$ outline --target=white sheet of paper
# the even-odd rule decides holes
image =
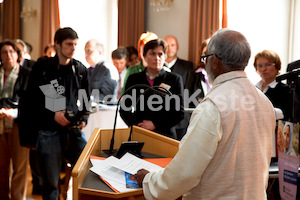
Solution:
[[[131,174],[136,174],[138,170],[143,169],[145,169],[151,172],[154,171],[159,171],[162,167],[141,159],[129,153],[124,154],[121,159],[116,158],[112,156],[111,156],[105,160],[109,165],[114,166],[114,167],[127,172]]]
[[[90,170],[100,176],[113,187],[120,192],[130,191],[135,189],[126,188],[125,172],[127,172],[131,174],[136,174],[139,169],[145,169],[151,172],[160,170],[162,167],[141,159],[129,153],[127,153],[120,159],[119,159],[113,156],[111,156],[104,160],[95,159],[91,159],[91,164],[92,162],[93,167],[90,168]]]
[[[94,166],[90,168],[91,171],[102,177],[102,179],[103,179],[113,187],[120,192],[122,192],[131,191],[135,189],[127,188],[126,187],[125,172],[109,165],[108,165],[103,161],[105,160],[91,159],[91,161],[93,165]]]

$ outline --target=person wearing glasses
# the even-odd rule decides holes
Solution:
[[[156,172],[150,172],[144,169],[139,170],[135,176],[139,185],[143,187],[143,192],[146,199],[176,199],[183,196],[183,200],[203,199],[207,200],[226,199],[267,199],[266,190],[268,184],[269,166],[271,157],[272,135],[275,129],[275,116],[272,105],[266,96],[253,85],[244,72],[251,54],[250,44],[241,33],[228,29],[221,29],[213,35],[207,47],[206,56],[206,70],[212,87],[201,103],[197,106],[192,115],[186,134],[180,142],[178,152],[167,166]]]
[[[8,40],[0,43],[0,50],[1,54],[0,61],[0,109],[0,164],[0,199],[26,199],[26,194],[28,173],[29,157],[29,149],[20,145],[19,128],[17,121],[17,108],[12,108],[13,105],[7,103],[13,101],[5,101],[14,99],[14,90],[16,94],[23,89],[21,84],[20,86],[18,80],[23,79],[21,71],[23,71],[20,66],[21,52],[14,41]]]
[[[281,82],[276,82],[276,76],[279,75],[281,67],[281,62],[280,58],[276,52],[269,50],[264,50],[261,52],[257,53],[254,59],[254,66],[261,79],[255,86],[262,91],[269,99],[272,102],[277,119],[289,120],[291,116],[292,106],[292,101],[291,103],[292,95],[288,85]]]

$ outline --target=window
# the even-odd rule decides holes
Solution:
[[[88,65],[85,60],[84,47],[86,42],[90,39],[96,39],[104,45],[104,55],[106,61],[111,62],[111,52],[117,48],[118,30],[118,13],[117,0],[88,0],[84,1],[74,0],[59,0],[60,17],[61,27],[71,27],[78,33],[79,39],[76,51],[74,57],[82,62],[85,66],[89,66]]]

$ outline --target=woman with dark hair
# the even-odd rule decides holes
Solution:
[[[208,81],[207,72],[206,74],[205,67],[205,62],[203,62],[200,57],[199,62],[198,62],[196,66],[196,67],[195,71],[190,71],[188,75],[186,86],[189,92],[190,97],[191,96],[195,93],[198,93],[195,97],[198,103],[200,103],[200,102],[208,92],[211,86]],[[205,39],[202,43],[200,47],[200,56],[204,55],[206,50],[209,39]],[[198,105],[191,102],[189,106],[189,107],[194,108]]]
[[[127,68],[132,67],[130,66],[138,65],[140,63],[140,59],[138,55],[138,52],[136,48],[132,46],[127,46],[126,48],[128,53],[128,57]]]
[[[257,53],[254,59],[254,66],[261,79],[255,86],[260,89],[269,99],[273,104],[276,115],[276,119],[289,120],[291,116],[292,106],[291,98],[292,100],[291,92],[288,85],[280,82],[276,82],[276,76],[280,74],[279,72],[281,68],[281,62],[280,58],[276,52],[269,50],[264,50],[264,51]]]
[[[133,97],[128,99],[125,95],[121,101],[120,115],[127,125],[136,125],[145,129],[157,132],[172,138],[176,139],[176,134],[174,126],[183,119],[184,115],[183,102],[183,84],[180,76],[172,73],[166,72],[163,68],[167,46],[166,42],[160,39],[148,41],[144,47],[143,55],[145,60],[148,64],[144,71],[130,75],[125,86],[125,93]],[[130,107],[136,107],[134,114],[132,114]]]
[[[29,163],[29,148],[21,147],[19,137],[19,131],[17,123],[13,120],[17,117],[17,109],[14,109],[8,106],[1,105],[0,116],[0,186],[0,199],[26,199],[27,179],[28,172],[27,167]],[[1,59],[0,74],[0,98],[2,103],[4,99],[9,99],[13,97],[15,85],[16,84],[20,69],[19,61],[20,57],[20,51],[14,42],[10,41],[5,41],[0,44]],[[10,163],[12,163],[12,170],[10,174]]]

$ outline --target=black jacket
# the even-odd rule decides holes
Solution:
[[[142,72],[136,73],[129,76],[125,88],[126,90],[124,94],[128,94],[132,96],[134,88],[136,88],[136,96],[139,101],[136,100],[137,108],[136,114],[132,116],[131,111],[126,111],[122,106],[122,101],[120,108],[120,114],[122,118],[129,127],[132,123],[136,125],[144,120],[148,120],[152,121],[156,128],[154,131],[159,133],[170,137],[176,139],[176,135],[175,131],[174,126],[182,120],[184,116],[183,99],[183,94],[182,81],[180,76],[176,74],[167,72],[163,70],[159,71],[159,76],[154,79],[154,87],[159,86],[163,83],[167,85],[171,86],[169,90],[172,94],[178,97],[179,101],[170,101],[170,105],[166,99],[170,94],[163,95],[163,102],[160,104],[153,104],[153,107],[157,108],[159,106],[163,107],[158,111],[152,111],[149,107],[147,103],[149,96],[155,94],[161,96],[161,94],[151,90],[147,90],[146,86],[150,87],[149,83],[146,76],[146,69]],[[128,98],[124,99],[124,104],[127,108],[132,105],[132,101]],[[143,88],[138,88],[136,84],[142,84],[147,85]],[[144,106],[144,112],[141,108],[141,102]],[[167,109],[168,104],[170,108],[168,112]],[[132,89],[128,90],[131,86],[134,86]],[[178,106],[178,111],[176,111],[176,106]],[[143,95],[143,97],[140,96],[141,92]],[[143,93],[140,89],[144,89]],[[157,101],[154,98],[153,101]]]
[[[288,85],[279,82],[276,86],[275,88],[269,88],[265,94],[269,99],[275,108],[279,108],[283,111],[284,119],[282,120],[290,120],[292,108],[292,95]]]
[[[118,84],[117,80],[112,79],[110,70],[105,62],[99,62],[95,67],[89,77],[89,82],[91,90],[96,89],[98,89],[100,93],[100,95],[99,100],[102,101],[106,95],[113,95],[113,98],[108,98],[107,101],[116,101],[117,96]]]
[[[184,88],[186,88],[186,84],[188,76],[190,71],[193,71],[193,63],[189,61],[184,60],[179,58],[177,58],[177,60],[173,66],[171,68],[171,72],[175,73],[181,76],[182,77],[182,81]]]
[[[35,61],[25,59],[23,63],[24,64],[20,66],[18,77],[15,83],[14,88],[13,96],[10,98],[1,99],[0,102],[0,107],[11,108],[17,108],[20,97],[23,96],[26,90],[30,73],[34,64],[35,64]],[[17,118],[15,121],[17,122]]]
[[[189,105],[189,107],[193,108],[197,107],[197,106],[199,103],[204,97],[205,96],[201,81],[202,82],[206,82],[205,81],[204,75],[200,72],[190,71],[189,74],[186,85],[186,90],[187,88],[189,92],[189,96],[193,95],[197,90],[200,90],[200,93],[196,96],[197,104],[194,104],[192,101]]]
[[[34,65],[30,75],[26,92],[19,102],[19,117],[20,141],[22,146],[26,146],[35,147],[36,142],[39,130],[43,130],[54,131],[64,129],[66,127],[61,127],[54,119],[55,110],[46,109],[47,101],[53,99],[45,96],[40,87],[40,86],[49,85],[52,81],[57,80],[59,86],[63,86],[65,90],[61,95],[61,99],[65,98],[65,105],[64,110],[76,113],[76,118],[83,121],[83,117],[87,110],[85,105],[81,111],[77,106],[78,94],[78,90],[83,88],[89,101],[90,94],[89,89],[87,68],[83,64],[72,58],[70,65],[60,66],[58,58],[57,56],[53,58],[42,57]]]

